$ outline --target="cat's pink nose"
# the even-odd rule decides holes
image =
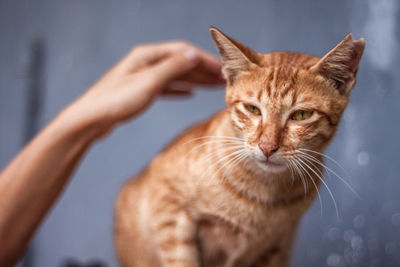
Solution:
[[[261,150],[267,158],[269,157],[279,149],[279,145],[277,143],[270,141],[260,141],[260,143],[258,145]]]

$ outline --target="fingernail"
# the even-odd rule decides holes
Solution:
[[[199,61],[199,57],[197,52],[196,51],[192,49],[189,49],[184,52],[184,56],[192,63],[194,64],[198,62]]]

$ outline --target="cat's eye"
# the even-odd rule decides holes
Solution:
[[[311,117],[313,113],[313,111],[307,110],[299,110],[295,112],[294,112],[291,117],[292,120],[300,121],[305,120]]]
[[[253,105],[246,104],[245,107],[248,111],[256,115],[261,115],[261,113],[260,109]]]

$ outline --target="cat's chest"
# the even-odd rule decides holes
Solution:
[[[256,233],[256,231],[248,232],[216,217],[208,216],[198,221],[197,227],[197,235],[198,245],[202,266],[218,267],[253,266],[262,257],[266,255],[272,255],[278,253],[282,246],[279,230],[274,233],[268,230]]]

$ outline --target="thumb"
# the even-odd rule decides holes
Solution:
[[[196,50],[192,49],[188,49],[181,53],[175,53],[166,58],[156,65],[152,67],[148,70],[156,80],[160,87],[164,87],[163,86],[193,69],[200,61],[200,57]]]

